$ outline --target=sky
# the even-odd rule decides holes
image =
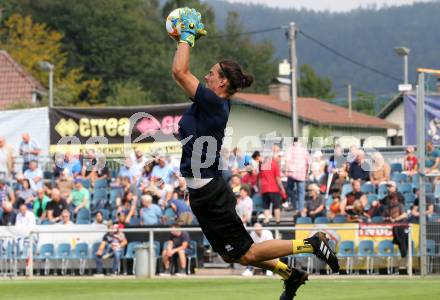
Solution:
[[[385,5],[392,6],[396,6],[408,4],[411,4],[415,2],[427,2],[440,1],[440,0],[226,0],[232,2],[252,3],[259,4],[264,4],[272,7],[287,8],[296,8],[298,9],[303,8],[320,11],[324,10],[328,10],[334,12],[345,12],[360,7],[360,6],[365,7],[376,4],[378,8],[379,8]]]

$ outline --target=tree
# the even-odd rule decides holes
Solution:
[[[356,94],[356,98],[353,102],[353,110],[364,113],[370,115],[375,115],[375,107],[376,99],[374,95],[363,92],[359,92]]]
[[[299,96],[306,97],[313,97],[325,100],[329,100],[335,97],[335,92],[332,92],[332,83],[331,79],[319,77],[313,69],[312,67],[306,64],[300,65],[300,78],[298,82],[298,88]]]
[[[89,100],[94,100],[98,93],[101,84],[98,80],[83,80],[82,68],[76,68],[70,69],[66,68],[67,58],[67,54],[61,50],[61,40],[63,36],[61,33],[49,29],[45,24],[33,22],[31,16],[24,17],[18,14],[14,14],[5,21],[3,28],[0,28],[0,48],[4,49],[34,77],[48,87],[48,76],[39,66],[40,61],[49,61],[55,66],[54,77],[55,92],[54,99],[55,104],[60,105],[74,104],[80,100],[82,96],[87,95]]]
[[[110,94],[106,100],[107,105],[114,106],[129,106],[159,104],[153,100],[152,100],[150,92],[144,91],[140,83],[135,81],[125,81],[123,82],[119,82],[113,85],[110,90]]]

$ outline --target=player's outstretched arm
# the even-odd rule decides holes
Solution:
[[[191,46],[189,44],[181,42],[178,45],[175,55],[172,68],[172,73],[174,79],[178,84],[186,93],[189,97],[194,97],[196,92],[199,81],[189,70],[190,56],[190,50]]]

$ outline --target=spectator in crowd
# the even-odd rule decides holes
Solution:
[[[229,182],[232,175],[232,167],[233,162],[230,159],[231,155],[229,149],[225,147],[222,147],[220,151],[219,168],[222,172],[222,176],[225,181],[225,182]]]
[[[244,185],[248,185],[250,188],[250,192],[249,196],[253,196],[254,194],[258,192],[258,172],[256,168],[252,165],[248,165],[246,168],[246,171],[242,178],[241,183]]]
[[[253,169],[257,171],[258,174],[258,170],[259,171],[262,160],[262,159],[261,155],[259,151],[254,151],[251,157],[252,158],[250,164],[252,165]]]
[[[137,216],[137,211],[136,213],[137,203],[137,199],[138,199],[137,195],[133,194],[131,190],[125,190],[123,196],[121,200],[117,202],[117,211],[120,212],[124,213],[125,217],[125,224],[130,224],[132,218]]]
[[[428,174],[435,173],[439,173],[440,161],[440,150],[436,149],[431,141],[426,142],[425,156],[426,154],[425,163],[425,173]]]
[[[160,179],[166,183],[166,184],[170,184],[171,183],[171,179],[173,175],[173,171],[168,165],[166,162],[165,158],[163,155],[159,155],[157,159],[158,164],[153,167],[152,173],[152,177],[154,177],[156,181]]]
[[[102,155],[98,155],[93,149],[88,149],[86,156],[83,161],[83,166],[81,171],[81,175],[83,179],[90,181],[91,186],[93,186],[97,180],[110,178],[110,173],[106,163],[105,157],[101,154]]]
[[[17,198],[16,207],[17,207],[24,203],[25,204],[26,204],[29,209],[32,209],[35,196],[36,192],[31,189],[30,186],[30,182],[28,179],[19,177],[20,179],[21,189],[17,190],[16,193],[16,200]]]
[[[264,222],[265,224],[269,223],[271,214],[270,209],[272,203],[273,212],[275,217],[275,222],[279,225],[281,218],[280,208],[281,204],[281,194],[285,194],[285,190],[281,181],[281,176],[279,164],[278,164],[276,158],[266,157],[261,167],[259,174],[259,189],[263,199],[264,213]]]
[[[402,193],[398,191],[397,190],[397,186],[396,182],[392,181],[390,181],[386,183],[387,189],[387,194],[384,198],[380,200],[382,204],[386,206],[387,205],[390,203],[390,200],[393,195],[396,194],[398,198],[400,203],[403,204],[405,203],[404,197]]]
[[[16,218],[16,212],[13,207],[12,203],[7,201],[3,201],[2,204],[2,213],[0,214],[1,216],[0,225],[5,226],[11,226],[15,224]]]
[[[360,200],[356,200],[353,204],[353,208],[349,211],[347,218],[348,222],[366,223],[371,221],[371,219],[368,213],[366,211],[365,213],[365,208]]]
[[[93,223],[95,225],[105,225],[107,224],[107,220],[105,220],[103,215],[102,211],[98,211],[95,216],[95,219]]]
[[[153,165],[152,161],[148,163],[146,163],[143,168],[142,173],[138,181],[138,183],[137,188],[141,190],[142,191],[144,191],[149,188],[149,187],[151,183],[151,176]]]
[[[120,228],[116,224],[114,225],[110,220],[107,225],[109,231],[104,236],[98,249],[96,253],[95,260],[97,268],[97,274],[102,276],[103,272],[103,260],[108,258],[113,257],[112,269],[112,273],[115,275],[119,274],[121,258],[123,254],[124,249],[127,244],[127,240],[124,233],[120,231]]]
[[[178,177],[177,181],[178,185],[178,186],[174,188],[174,193],[176,193],[178,199],[185,199],[185,198],[187,187],[186,181],[184,177]]]
[[[161,219],[163,215],[161,208],[157,205],[153,204],[153,200],[151,195],[147,194],[143,195],[141,196],[142,206],[140,210],[140,219],[141,225],[158,225],[161,223]]]
[[[286,154],[286,161],[285,165],[287,180],[287,185],[288,193],[292,202],[293,208],[297,210],[298,213],[300,213],[304,210],[305,198],[305,185],[306,177],[308,173],[310,162],[310,157],[308,152],[306,148],[301,144],[299,140],[295,136],[293,145],[287,149]]]
[[[341,203],[340,198],[340,194],[336,192],[332,194],[332,201],[329,207],[329,209],[327,213],[327,217],[332,220],[334,219],[336,215],[340,214],[341,209],[340,208]]]
[[[192,224],[193,216],[191,209],[189,205],[185,200],[186,199],[179,199],[176,197],[169,201],[169,205],[172,209],[176,215],[176,220],[177,224],[182,225],[188,225]],[[174,195],[177,196],[177,194]]]
[[[0,207],[4,202],[8,202],[14,205],[16,199],[13,190],[6,184],[6,180],[4,178],[0,178]]]
[[[82,182],[82,178],[79,177],[74,180],[74,188],[71,193],[68,199],[67,198],[67,203],[72,207],[74,215],[76,215],[82,207],[83,208],[90,209],[90,193],[87,189],[83,187]]]
[[[236,147],[234,147],[232,152],[234,164],[233,163],[233,168],[236,169],[243,169],[248,165],[249,165],[251,161],[251,157],[247,154],[243,154],[242,150],[240,148]]]
[[[31,161],[38,161],[38,157],[41,151],[37,143],[33,140],[31,140],[29,133],[23,133],[22,136],[22,140],[19,146],[19,153],[22,158],[23,162],[23,166],[22,171],[25,172],[28,168],[29,170],[29,165]]]
[[[413,146],[409,146],[405,149],[406,154],[404,158],[403,172],[401,172],[405,174],[409,177],[411,177],[416,174],[417,174],[418,170],[418,161],[416,156],[414,152],[415,152],[414,148]]]
[[[130,183],[132,183],[134,179],[134,175],[131,168],[132,166],[132,162],[131,158],[125,158],[124,163],[120,168],[118,173],[118,177],[123,178],[128,178]]]
[[[367,207],[368,201],[367,196],[363,193],[361,191],[361,181],[359,180],[353,180],[352,183],[352,191],[344,196],[343,198],[340,206],[341,210],[341,214],[344,215],[350,214],[354,214],[353,210],[355,201],[360,201],[363,207]]]
[[[334,153],[329,160],[327,172],[331,177],[330,181],[332,186],[331,190],[336,191],[334,190],[341,191],[343,184],[347,181],[348,173],[348,165],[345,157],[344,156],[342,147],[339,145],[335,145]]]
[[[43,172],[39,166],[38,165],[38,161],[36,160],[31,160],[28,165],[30,167],[24,172],[23,176],[29,180],[31,189],[36,192],[38,189],[43,188]]]
[[[250,189],[248,185],[243,185],[240,190],[239,196],[237,198],[236,210],[237,214],[245,225],[249,224],[251,223],[253,207],[253,202],[251,198],[249,197]]]
[[[320,193],[320,189],[318,185],[314,183],[313,183],[308,186],[308,196],[306,201],[304,210],[300,213],[303,217],[307,216],[311,218],[312,218],[313,221],[316,217],[325,216],[325,203],[323,198],[321,194]]]
[[[384,159],[380,152],[374,152],[372,156],[373,160],[372,169],[370,173],[370,182],[376,187],[377,187],[381,184],[388,182],[390,179],[390,173],[391,169],[390,166]]]
[[[363,182],[365,182],[369,180],[369,172],[370,168],[366,162],[365,161],[365,154],[363,150],[358,150],[356,154],[356,157],[354,161],[350,163],[349,168],[349,179],[353,181],[360,180]]]
[[[119,229],[124,229],[126,224],[126,214],[122,211],[121,211],[117,213],[117,220],[116,218],[117,225]]]
[[[107,163],[105,157],[98,157],[96,166],[94,168],[90,178],[91,180],[91,185],[94,186],[96,181],[101,180],[109,180],[111,177],[110,171],[107,165]]]
[[[0,177],[5,179],[7,180],[11,180],[13,176],[15,168],[14,154],[14,150],[12,146],[7,143],[4,137],[0,136]]]
[[[347,157],[347,161],[350,165],[354,160],[355,162],[359,149],[357,145],[352,145],[349,147],[349,151]]]
[[[311,173],[309,179],[311,182],[320,185],[324,183],[325,174],[326,166],[326,162],[323,156],[323,153],[319,150],[318,150],[313,153],[313,157],[310,166],[310,171]]]
[[[46,210],[48,222],[55,223],[61,221],[61,215],[64,210],[67,210],[68,206],[67,201],[63,198],[62,197],[60,192],[57,188],[53,188],[51,194],[51,201],[47,203]]]
[[[174,224],[171,228],[170,235],[166,246],[162,253],[162,259],[164,270],[163,275],[170,274],[170,265],[174,257],[178,257],[180,268],[180,272],[175,275],[186,275],[186,268],[187,250],[190,246],[190,237],[188,233],[184,231],[176,230],[180,228],[178,224]]]
[[[144,172],[144,168],[148,161],[146,157],[143,154],[142,150],[139,148],[137,148],[132,155],[131,160],[132,164],[130,169],[132,174],[136,179],[137,180],[141,177]]]
[[[391,195],[389,203],[386,205],[385,210],[385,215],[384,220],[389,222],[392,223],[399,223],[406,222],[408,216],[406,212],[405,208],[402,203],[400,203],[399,199],[396,193],[391,194]]]
[[[38,218],[38,222],[39,224],[45,220],[47,219],[47,215],[46,208],[47,210],[47,205],[51,200],[46,194],[44,189],[40,189],[37,191],[37,195],[35,198],[33,202],[33,212],[36,218]]]
[[[69,171],[67,169],[63,169],[65,170],[62,170],[59,177],[56,181],[56,186],[59,190],[63,198],[67,199],[70,195],[73,189],[73,177],[69,175]]]
[[[233,174],[230,180],[230,186],[235,195],[239,195],[239,194],[241,187],[241,179],[240,175],[236,174]]]
[[[412,223],[419,223],[420,214],[419,205],[419,199],[418,195],[419,191],[416,192],[417,196],[417,197],[414,201],[411,207],[411,210],[409,218],[409,222]],[[426,197],[426,210],[425,214],[428,219],[431,218],[435,211],[434,202],[430,197]]]
[[[273,240],[273,236],[271,231],[267,230],[262,227],[261,223],[255,223],[254,227],[254,231],[251,232],[250,235],[252,239],[256,244],[264,242],[264,241]],[[243,271],[242,276],[253,276],[253,268],[252,266],[248,266],[244,272]],[[266,270],[266,276],[272,276],[273,272]]]
[[[63,225],[71,225],[73,224],[70,218],[71,216],[71,215],[69,211],[70,210],[64,209],[61,214],[61,219],[60,224]]]
[[[68,151],[65,154],[61,172],[65,171],[69,177],[75,177],[80,175],[82,170],[82,166],[80,161],[77,156],[75,156],[72,152]]]
[[[150,193],[153,197],[153,201],[155,197],[157,200],[157,204],[163,209],[164,209],[168,206],[168,202],[172,199],[174,189],[173,188],[170,184],[166,184],[163,180],[157,179],[157,181],[156,182],[154,178],[152,179],[152,183],[146,192]]]
[[[366,213],[368,217],[368,221],[370,222],[373,217],[383,216],[384,214],[385,206],[379,200],[375,200],[371,203],[370,207]]]
[[[18,226],[30,228],[35,226],[36,224],[36,219],[34,214],[32,211],[28,210],[27,206],[23,203],[19,205],[19,211],[17,215],[16,216],[15,226]]]

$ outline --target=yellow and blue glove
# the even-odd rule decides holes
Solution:
[[[181,24],[181,34],[180,38],[179,43],[185,42],[192,47],[194,47],[196,41],[201,37],[206,35],[207,33],[201,20],[201,14],[194,9],[186,7],[181,10],[180,18]]]

